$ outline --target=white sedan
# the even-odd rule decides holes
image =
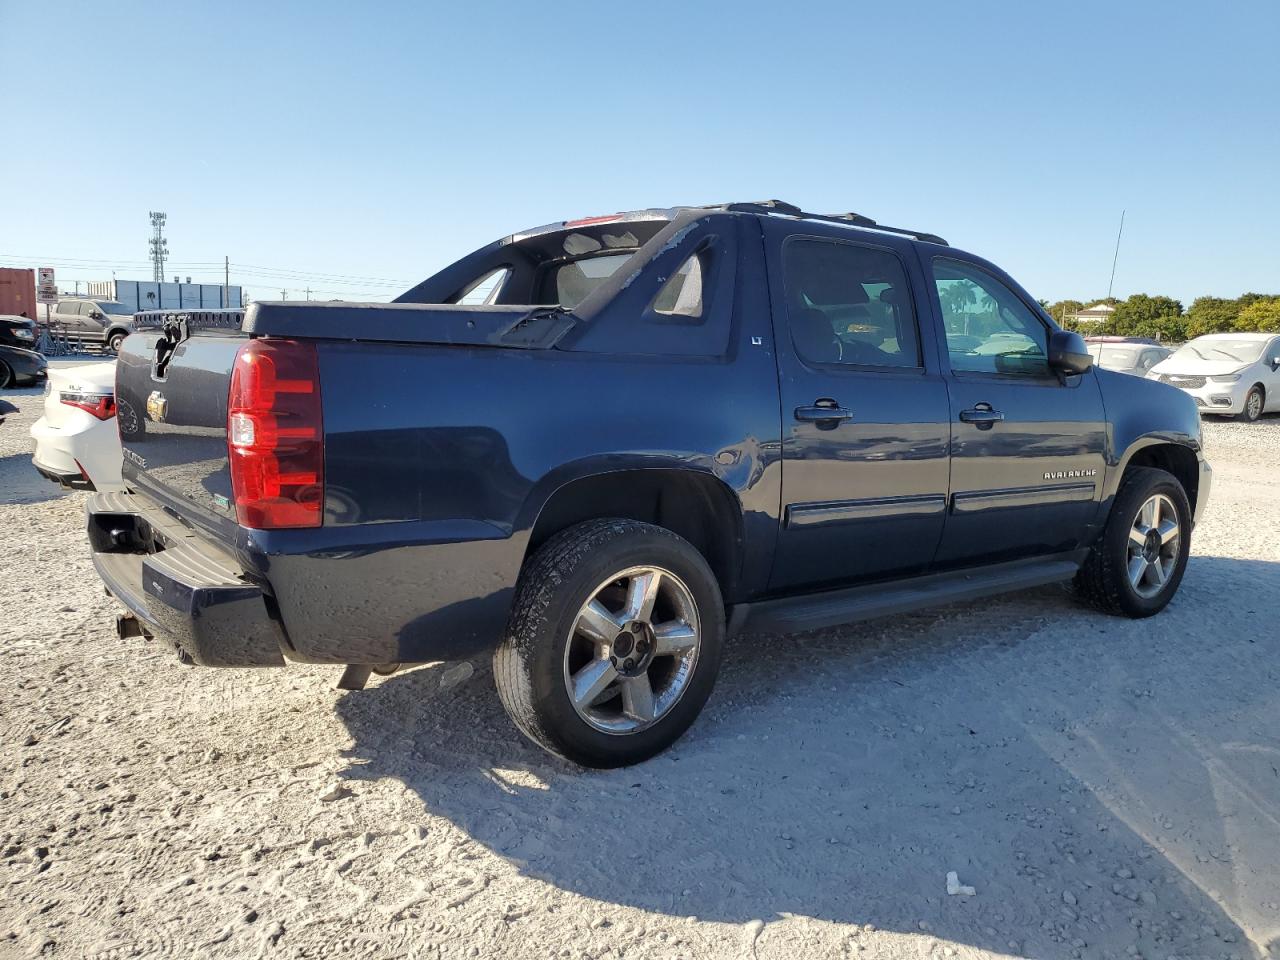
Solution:
[[[122,490],[121,464],[122,456],[116,421],[115,384],[115,362],[49,369],[44,402],[44,415],[32,427],[30,433],[35,442],[34,467],[46,478],[68,486],[106,491]]]
[[[1153,368],[1146,376],[1182,389],[1190,395],[1204,414],[1235,415],[1246,421],[1255,421],[1265,412],[1280,411],[1280,335],[1273,333],[1206,334],[1187,343]]]

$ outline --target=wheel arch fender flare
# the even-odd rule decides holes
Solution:
[[[1163,469],[1172,474],[1182,483],[1194,514],[1196,510],[1200,472],[1201,449],[1198,443],[1189,442],[1188,438],[1166,434],[1150,434],[1136,438],[1127,446],[1114,467],[1108,470],[1101,501],[1103,518],[1108,515],[1125,472],[1132,466],[1148,466]]]
[[[525,558],[552,534],[576,522],[608,516],[621,516],[662,526],[689,540],[708,559],[727,599],[740,574],[745,523],[744,510],[738,493],[720,472],[714,459],[700,454],[687,455],[613,454],[589,457],[563,464],[547,473],[533,485],[518,514],[514,530],[526,536]]]

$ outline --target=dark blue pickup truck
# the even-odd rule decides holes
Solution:
[[[1056,325],[1004,271],[931,235],[883,226],[857,214],[815,215],[772,201],[643,211],[557,223],[513,235],[470,254],[388,304],[258,303],[224,326],[177,316],[127,339],[118,362],[118,412],[128,493],[95,495],[88,520],[95,566],[122,606],[119,633],[165,639],[188,664],[281,666],[290,660],[347,665],[342,685],[360,688],[372,671],[493,651],[497,690],[518,728],[547,749],[586,766],[617,766],[653,756],[689,727],[711,693],[726,637],[742,629],[787,633],[1074,578],[1081,597],[1106,611],[1142,618],[1162,610],[1177,589],[1210,482],[1195,405],[1176,388],[1093,368],[1083,341]]]

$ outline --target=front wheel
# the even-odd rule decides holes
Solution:
[[[1139,618],[1151,616],[1163,610],[1177,590],[1184,573],[1189,553],[1192,512],[1183,486],[1171,473],[1155,468],[1132,468],[1124,475],[1105,528],[1076,577],[1076,587],[1085,600],[1105,612]]]
[[[111,353],[115,355],[119,355],[122,344],[128,334],[118,332],[111,335],[108,340],[108,347]]]
[[[1245,399],[1244,408],[1238,419],[1247,422],[1252,422],[1258,420],[1263,410],[1265,397],[1261,386],[1255,385],[1250,390]]]
[[[0,389],[6,389],[13,385],[15,379],[11,369],[3,360],[0,360]]]
[[[518,584],[507,634],[494,656],[494,672],[500,698],[518,729],[545,749],[582,766],[601,768],[624,766],[652,757],[677,740],[694,721],[711,693],[717,674],[725,630],[722,599],[716,578],[700,553],[685,540],[664,528],[622,518],[582,522],[554,536],[527,562]]]

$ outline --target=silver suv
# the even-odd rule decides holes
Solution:
[[[122,304],[112,301],[88,299],[62,299],[54,306],[49,318],[52,334],[91,343],[101,344],[113,353],[119,353],[121,343],[133,330],[133,317]]]

